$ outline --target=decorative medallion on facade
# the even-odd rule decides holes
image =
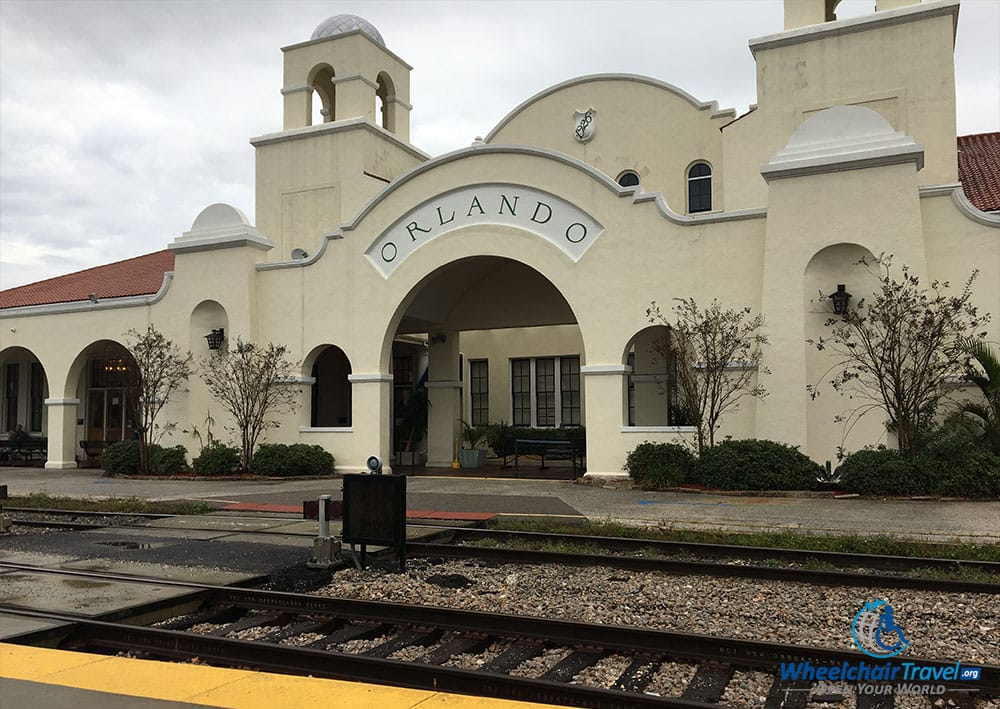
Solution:
[[[595,122],[596,109],[592,107],[584,111],[578,110],[574,112],[574,136],[576,140],[582,143],[586,143],[594,137],[596,127]]]
[[[574,262],[578,261],[604,230],[603,225],[577,206],[551,193],[525,186],[493,183],[468,186],[436,196],[407,213],[381,234],[365,251],[366,257],[386,279],[412,253],[431,240],[445,233],[468,226],[493,225],[518,228],[529,231],[557,246]]]

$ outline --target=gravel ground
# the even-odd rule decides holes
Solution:
[[[889,600],[912,645],[908,655],[946,661],[1000,663],[1000,599],[996,595],[925,592],[903,589],[811,586],[806,584],[623,571],[616,569],[488,564],[471,560],[440,561],[411,560],[405,574],[349,569],[337,573],[330,584],[316,593],[322,595],[426,605],[696,633],[783,643],[853,649],[850,622],[864,603],[877,597]],[[431,576],[463,575],[472,582],[467,588],[445,588],[426,581]]]

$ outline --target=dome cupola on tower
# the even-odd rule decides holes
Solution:
[[[311,40],[323,39],[359,30],[381,46],[385,48],[385,43],[380,33],[375,26],[363,18],[352,14],[338,14],[325,20],[318,25],[311,36]]]

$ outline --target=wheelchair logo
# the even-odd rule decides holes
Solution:
[[[851,628],[853,640],[858,649],[871,657],[883,659],[895,656],[906,650],[910,643],[905,636],[902,628],[896,623],[892,606],[885,600],[878,599],[865,604],[854,617]]]

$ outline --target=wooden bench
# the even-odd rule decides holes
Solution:
[[[0,461],[6,464],[12,465],[17,461],[28,463],[35,461],[45,462],[47,458],[47,438],[39,437],[29,437],[19,441],[5,440],[0,440]]]
[[[545,462],[547,457],[551,460],[567,460],[571,461],[574,477],[585,468],[585,450],[584,441],[564,440],[514,439],[514,465],[515,469],[519,467],[519,458],[525,455],[540,456],[540,469],[546,468]]]
[[[86,467],[100,467],[101,458],[104,450],[110,443],[107,441],[93,441],[81,440],[80,446],[86,457]]]

